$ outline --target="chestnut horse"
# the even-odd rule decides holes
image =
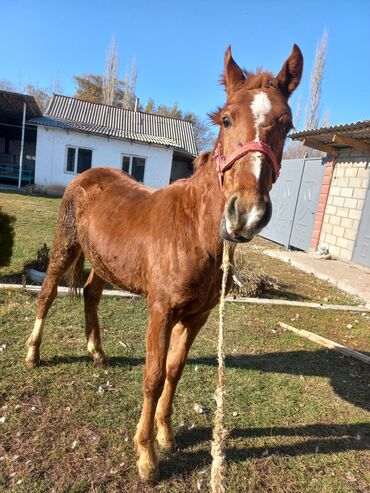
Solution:
[[[250,241],[268,222],[271,216],[270,190],[278,175],[286,135],[292,127],[292,118],[288,98],[300,82],[303,66],[301,50],[294,44],[292,52],[277,76],[267,72],[246,73],[233,60],[230,47],[226,50],[224,80],[227,97],[225,106],[212,114],[213,122],[221,126],[214,152],[201,154],[195,162],[196,170],[191,178],[178,181],[163,189],[154,190],[138,183],[122,171],[106,167],[90,169],[74,179],[66,189],[60,209],[52,256],[38,300],[35,326],[27,342],[27,366],[39,365],[41,339],[47,312],[55,298],[58,284],[67,270],[71,268],[75,278],[86,256],[93,267],[83,290],[85,309],[87,349],[96,364],[107,364],[102,347],[97,312],[104,285],[110,283],[146,297],[149,310],[149,320],[147,329],[143,408],[135,437],[138,455],[139,476],[144,480],[157,480],[159,473],[153,442],[154,420],[158,427],[157,439],[162,449],[173,450],[175,442],[171,424],[172,402],[190,348],[198,332],[219,300],[221,281],[222,240],[226,239],[234,244]]]

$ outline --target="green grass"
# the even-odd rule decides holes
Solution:
[[[0,415],[6,418],[0,429],[0,491],[44,492],[48,491],[75,492],[158,491],[171,493],[197,491],[197,484],[202,484],[202,491],[207,491],[210,471],[210,444],[217,368],[215,359],[218,321],[215,311],[195,342],[176,397],[174,419],[179,448],[175,454],[161,457],[161,483],[153,489],[138,483],[132,441],[141,408],[145,331],[147,312],[144,300],[102,299],[100,312],[104,347],[111,359],[108,370],[94,368],[85,353],[82,303],[59,297],[50,310],[42,350],[43,366],[33,371],[23,367],[24,342],[32,327],[35,298],[27,293],[2,290],[0,294],[0,344],[6,344],[6,349],[0,353]],[[296,316],[294,308],[243,306],[228,304],[226,316],[226,340],[227,364],[225,422],[230,434],[226,448],[227,466],[226,478],[227,492],[366,492],[368,479],[369,415],[367,411],[369,390],[369,370],[366,365],[323,349],[277,327],[277,320],[288,321]],[[337,318],[342,327],[355,315],[325,312],[327,332]],[[307,328],[318,312],[307,309],[294,324]],[[111,392],[99,395],[97,386],[109,380],[113,388]],[[362,316],[358,331],[365,334],[370,328],[369,320]],[[205,407],[207,413],[200,415],[192,410],[195,402]],[[362,347],[361,336],[353,338]]]
[[[23,271],[23,264],[29,260],[35,258],[37,251],[45,241],[51,248],[58,210],[60,203],[60,199],[35,196],[30,196],[13,193],[0,193],[0,206],[2,211],[16,218],[14,225],[14,230],[15,236],[14,241],[13,254],[9,265],[0,269],[0,281],[10,283],[20,283]]]
[[[32,328],[35,309],[35,298],[27,292],[0,290],[0,347],[6,346],[0,353],[0,416],[6,419],[0,426],[0,491],[36,493],[52,492],[99,493],[156,491],[170,493],[208,491],[210,468],[210,445],[214,404],[213,396],[217,377],[216,355],[218,320],[215,310],[197,338],[179,386],[175,403],[174,421],[179,448],[174,455],[161,455],[161,482],[154,489],[138,482],[132,439],[140,413],[147,313],[144,300],[102,299],[100,310],[103,344],[110,359],[108,370],[96,369],[85,354],[84,327],[82,302],[59,297],[49,311],[42,350],[43,365],[34,371],[24,368],[24,343]],[[369,480],[369,368],[364,364],[324,349],[279,328],[277,322],[282,321],[317,333],[362,351],[368,350],[370,317],[358,313],[330,312],[288,307],[227,304],[226,316],[226,341],[227,363],[225,423],[228,428],[226,486],[228,492],[320,492],[328,493],[367,492]],[[51,245],[60,200],[0,193],[1,210],[16,216],[14,252],[10,265],[0,270],[1,282],[20,282],[24,262],[32,257],[44,241]],[[335,288],[275,259],[264,256],[258,249],[245,248],[245,257],[253,268],[261,268],[278,278],[283,287],[273,297],[336,303],[355,303]],[[114,390],[103,394],[98,393],[99,385],[108,381]],[[206,414],[196,414],[193,409],[195,402],[206,408]]]

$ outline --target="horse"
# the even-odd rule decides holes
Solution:
[[[219,300],[222,275],[221,266],[223,239],[231,243],[231,259],[237,244],[249,242],[270,221],[272,210],[269,193],[279,174],[285,138],[292,127],[292,115],[287,99],[300,83],[303,67],[303,55],[296,45],[276,76],[269,72],[247,73],[233,59],[230,45],[225,53],[223,82],[226,93],[226,104],[209,115],[220,128],[214,150],[200,154],[195,161],[195,172],[190,178],[179,180],[162,189],[155,190],[141,184],[120,170],[107,167],[92,168],[77,176],[66,188],[60,208],[51,258],[37,302],[35,325],[27,343],[26,365],[32,368],[40,363],[40,348],[46,315],[57,294],[57,287],[64,274],[69,270],[73,286],[77,287],[86,257],[93,267],[83,289],[87,351],[97,365],[106,365],[107,361],[101,343],[98,316],[98,306],[105,284],[109,283],[146,297],[149,313],[146,342],[146,356],[143,389],[143,407],[134,440],[138,456],[137,466],[140,478],[145,481],[158,481],[159,467],[154,448],[154,426],[156,421],[158,445],[164,450],[171,451],[175,449],[175,438],[171,424],[172,402],[192,343]]]

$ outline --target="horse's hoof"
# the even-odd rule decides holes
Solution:
[[[106,357],[105,356],[93,357],[93,362],[94,366],[105,368],[108,367],[108,361]]]
[[[41,362],[40,363],[40,359],[30,359],[26,358],[25,361],[25,366],[30,369],[39,367]]]
[[[30,368],[34,368],[40,366],[40,354],[39,350],[32,346],[28,348],[26,345],[27,355],[25,359],[25,363],[26,367]]]
[[[139,458],[138,462],[137,460],[137,465],[140,479],[143,481],[153,483],[157,483],[159,480],[159,467],[156,463],[150,462],[145,459]]]
[[[174,438],[167,433],[166,432],[162,432],[161,429],[158,432],[157,437],[156,435],[157,442],[161,450],[167,453],[171,453],[175,451],[176,449],[176,442]]]

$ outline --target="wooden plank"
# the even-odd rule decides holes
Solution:
[[[304,138],[303,141],[303,145],[307,147],[313,148],[320,151],[325,152],[328,154],[335,155],[337,154],[337,150],[332,146],[328,144],[323,143],[312,138]]]
[[[229,296],[224,299],[228,302],[246,304],[271,305],[283,306],[302,307],[324,310],[343,311],[349,312],[370,313],[370,308],[362,305],[355,306],[349,305],[335,305],[295,301],[278,299],[258,298],[246,298]],[[12,284],[0,283],[0,289],[24,289],[29,292],[38,293],[40,292],[41,286],[33,285],[28,285],[24,286],[20,284]],[[128,298],[138,297],[140,296],[127,291],[111,289],[113,290],[103,290],[103,296],[112,296]],[[68,287],[59,286],[58,289],[58,296],[63,296],[69,293]]]
[[[299,329],[279,321],[279,326],[292,332],[300,336],[325,347],[336,351],[347,356],[357,359],[370,365],[370,357],[365,354],[358,352],[340,344],[330,340],[311,332],[307,331],[303,329]]]
[[[370,144],[367,143],[360,140],[340,135],[336,134],[333,137],[332,142],[336,144],[340,144],[348,146],[355,149],[370,153]]]
[[[338,305],[325,304],[309,302],[305,302],[286,300],[279,299],[257,298],[237,298],[229,296],[226,299],[227,302],[252,304],[286,306],[311,308],[316,309],[325,310],[358,312],[369,313],[370,311],[370,307],[368,308],[364,306]]]

